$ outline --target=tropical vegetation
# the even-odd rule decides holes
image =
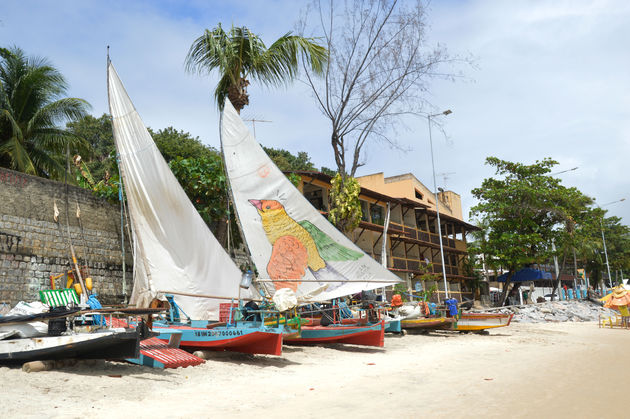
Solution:
[[[549,175],[551,168],[558,163],[550,158],[529,165],[501,160],[495,157],[488,157],[485,163],[495,168],[496,175],[500,176],[485,179],[480,187],[472,190],[472,195],[480,201],[471,210],[471,216],[480,218],[487,226],[487,237],[480,245],[480,252],[488,257],[485,263],[492,263],[503,267],[509,271],[501,301],[502,305],[506,298],[512,275],[521,267],[545,261],[553,254],[551,242],[560,238],[559,226],[570,225],[577,210],[571,201],[574,196],[581,195],[579,191],[561,186],[560,180]],[[588,203],[589,199],[584,197],[583,202]]]
[[[35,175],[52,178],[62,179],[66,171],[66,153],[88,154],[90,150],[89,145],[84,138],[59,126],[68,121],[73,121],[84,117],[90,106],[84,99],[66,97],[68,85],[64,77],[47,59],[39,57],[29,57],[18,47],[0,49],[0,166]]]
[[[219,108],[222,109],[226,98],[229,98],[232,104],[239,113],[250,102],[247,90],[251,78],[266,86],[281,86],[295,79],[298,74],[300,59],[316,74],[321,74],[327,59],[327,50],[312,39],[288,33],[277,39],[268,49],[259,36],[252,33],[248,28],[232,26],[226,33],[220,23],[213,30],[207,30],[193,42],[186,58],[186,69],[190,72],[209,73],[216,69],[219,73],[219,81],[214,92],[214,97]]]
[[[338,172],[331,180],[329,221],[335,225],[339,230],[345,233],[353,231],[360,223],[362,216],[362,211],[359,196],[361,188],[360,184],[355,178],[349,177],[344,182],[341,175]]]
[[[229,223],[231,227],[228,233],[228,219],[234,219],[234,215],[228,206],[229,193],[221,156],[219,151],[202,143],[198,137],[193,137],[190,133],[170,127],[155,131],[147,128],[158,148],[185,192],[206,223],[211,229],[221,244],[228,248],[228,236],[232,245],[239,245],[241,238],[235,223]],[[98,118],[88,115],[81,119],[67,124],[69,132],[86,139],[94,152],[86,157],[75,155],[73,161],[74,176],[78,185],[91,190],[97,195],[113,202],[119,199],[119,178],[115,147],[111,127],[111,117],[105,114]],[[283,171],[312,171],[316,170],[307,153],[300,151],[296,156],[284,149],[265,148],[276,165]],[[295,184],[300,181],[299,175],[289,173],[287,177]]]
[[[509,271],[501,299],[501,305],[505,302],[513,274],[520,268],[537,264],[547,265],[555,255],[561,262],[561,273],[572,261],[573,268],[572,273],[577,276],[578,263],[590,272],[591,284],[595,285],[601,278],[601,273],[605,267],[603,245],[601,238],[602,227],[614,238],[615,259],[620,266],[630,266],[628,247],[623,247],[630,244],[630,230],[625,226],[620,225],[618,218],[607,219],[603,210],[595,205],[593,199],[585,195],[576,188],[563,186],[560,179],[553,177],[550,172],[557,162],[548,158],[529,164],[511,162],[488,156],[486,164],[495,167],[495,177],[485,179],[479,188],[472,189],[472,195],[480,201],[471,210],[471,216],[477,219],[480,228],[469,250],[479,256],[486,269]]]

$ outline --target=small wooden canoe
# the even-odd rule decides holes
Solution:
[[[402,333],[401,320],[397,319],[387,318],[382,318],[385,322],[385,333]],[[349,318],[351,319],[346,318],[342,319],[342,324],[360,324],[364,325],[369,324],[374,324],[368,322],[367,318],[364,317],[360,318]]]
[[[134,329],[108,329],[90,333],[80,333],[57,336],[50,336],[27,338],[11,339],[0,341],[0,362],[43,360],[54,360],[74,358],[85,359],[116,359],[135,358],[139,356],[139,345],[140,339],[139,332]]]
[[[454,318],[442,317],[422,317],[424,318],[410,319],[405,319],[401,320],[401,327],[404,329],[424,329],[431,330],[446,329],[450,329],[454,322]]]
[[[384,320],[374,324],[332,324],[327,326],[315,325],[302,326],[300,336],[296,338],[285,338],[284,342],[290,344],[315,344],[338,343],[351,344],[380,347],[384,347],[384,335],[385,329]]]
[[[509,326],[514,314],[490,313],[462,313],[460,318],[453,325],[453,330],[464,331],[477,331],[494,328]]]

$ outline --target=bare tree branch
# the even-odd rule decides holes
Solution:
[[[394,134],[397,125],[402,125],[402,116],[410,114],[427,114],[426,108],[432,106],[426,98],[430,81],[434,79],[454,79],[461,76],[451,72],[452,66],[469,60],[450,56],[442,45],[431,46],[427,45],[426,6],[422,0],[314,0],[298,24],[300,33],[325,39],[329,54],[324,78],[311,77],[309,69],[305,67],[306,81],[311,87],[322,112],[331,122],[331,142],[337,167],[343,178],[355,175],[357,168],[362,165],[361,158],[362,151],[366,144],[373,140],[386,141],[391,147],[398,147]]]

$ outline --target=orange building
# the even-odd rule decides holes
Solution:
[[[435,273],[436,281],[424,281],[423,288],[438,286],[434,297],[441,302],[444,298],[444,290],[434,194],[411,174],[385,178],[382,172],[357,178],[362,187],[359,196],[362,208],[362,222],[348,237],[364,251],[380,262],[383,260],[383,240],[385,219],[389,208],[390,219],[385,246],[385,257],[388,269],[406,281],[409,288],[414,288],[422,275],[427,272]],[[472,294],[466,290],[466,278],[463,265],[467,257],[466,233],[478,228],[463,221],[460,196],[452,191],[443,191],[438,194],[443,242],[446,275],[449,286],[449,294],[461,301],[463,297],[472,298]],[[325,215],[329,210],[329,194],[331,177],[320,172],[292,172],[302,177],[298,187],[311,204]]]

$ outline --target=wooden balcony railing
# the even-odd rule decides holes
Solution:
[[[393,256],[395,257],[391,257],[391,264],[393,268],[398,269],[411,271],[416,272],[423,270],[425,270],[427,266],[426,262],[415,259],[409,259]],[[459,275],[460,271],[460,267],[447,265],[445,270],[447,275]],[[440,274],[442,273],[442,264],[433,264],[431,267],[431,273]]]
[[[394,223],[390,223],[388,232],[401,234],[411,239],[439,245],[439,234],[429,232],[405,226]],[[462,245],[458,246],[458,241],[448,237],[443,236],[442,242],[444,247],[461,250]]]

